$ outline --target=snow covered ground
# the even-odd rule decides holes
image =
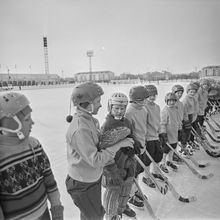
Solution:
[[[179,193],[184,197],[193,196],[197,196],[197,201],[190,203],[183,203],[175,199],[170,192],[164,196],[144,185],[139,181],[144,192],[147,196],[152,207],[157,217],[161,219],[220,219],[220,160],[209,156],[202,150],[198,152],[196,152],[194,158],[201,162],[209,162],[210,166],[206,168],[197,168],[202,174],[215,173],[213,178],[206,180],[202,180],[197,177],[184,165],[180,165],[177,174],[171,171],[168,175],[170,181]],[[61,193],[61,197],[65,210],[65,220],[75,219],[79,219],[79,212],[73,203],[66,191],[65,184],[67,162],[66,161],[66,152],[65,135],[68,125],[65,119],[68,114],[70,97],[73,88],[57,88],[55,89],[25,90],[21,91],[31,100],[31,105],[33,109],[33,120],[36,122],[33,128],[32,135],[38,138],[44,147],[50,159],[55,176]],[[129,84],[119,85],[106,85],[102,85],[105,93],[102,98],[102,107],[97,116],[101,125],[107,113],[107,99],[112,93],[117,91],[122,92],[128,95],[128,91],[133,85]],[[157,102],[161,108],[164,106],[164,97],[166,93],[170,91],[172,87],[177,82],[164,82],[157,85],[159,92]],[[137,214],[137,219],[151,219],[147,210],[135,210]],[[181,82],[184,87],[188,82]],[[122,219],[129,219],[126,216]]]

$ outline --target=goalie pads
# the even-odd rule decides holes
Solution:
[[[133,182],[133,178],[128,178],[121,186],[115,187],[110,187],[106,189],[104,193],[103,204],[104,207],[106,212],[106,220],[111,220],[113,216],[120,215],[122,214],[126,207],[130,194]]]

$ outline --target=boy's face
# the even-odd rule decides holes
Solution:
[[[191,96],[195,96],[196,92],[196,90],[192,89],[191,88],[188,92],[188,95]]]
[[[21,132],[25,135],[23,136],[28,137],[31,131],[32,127],[32,126],[34,123],[31,117],[31,113],[30,113],[26,115],[21,123],[22,123],[22,127]]]
[[[202,85],[201,86],[203,90],[208,90],[209,88],[210,87],[206,84],[204,84]]]
[[[167,105],[170,107],[174,107],[176,103],[176,100],[172,99],[171,99],[167,101]]]
[[[175,94],[178,100],[182,97],[183,93],[182,91],[177,91]]]
[[[99,96],[93,100],[92,104],[89,105],[87,109],[87,110],[92,111],[93,116],[94,115],[97,115],[98,112],[100,107],[102,107],[101,102],[101,96]],[[93,104],[93,108],[92,106]]]
[[[152,95],[148,97],[147,100],[150,102],[155,102],[157,95]]]
[[[121,118],[125,115],[126,107],[125,105],[115,104],[113,105],[112,106],[111,111],[111,115],[112,115],[116,118]]]

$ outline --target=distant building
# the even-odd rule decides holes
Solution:
[[[76,74],[75,75],[75,81],[80,82],[92,81],[97,82],[108,82],[112,80],[113,78],[114,80],[114,73],[110,71],[98,71],[94,72],[80,72]]]
[[[57,84],[60,82],[60,78],[58,75],[54,74],[0,74],[0,85],[1,87],[6,86],[25,86],[38,85],[42,85]]]
[[[220,65],[216,65],[218,66],[209,66],[202,68],[201,73],[201,77],[205,77],[216,76],[220,76]]]

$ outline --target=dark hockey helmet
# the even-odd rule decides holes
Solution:
[[[175,84],[172,88],[172,92],[175,93],[180,91],[184,92],[184,87],[178,84],[176,86]]]
[[[210,89],[211,85],[211,84],[209,80],[205,78],[201,79],[200,78],[199,84],[200,82],[200,86],[205,85],[207,85]]]
[[[133,87],[130,89],[129,96],[130,101],[140,101],[146,99],[148,96],[149,98],[149,96],[148,92],[144,86],[137,86]]]
[[[166,94],[165,98],[165,102],[166,104],[169,100],[173,100],[177,101],[177,97],[176,97],[175,93],[170,92]]]
[[[193,82],[192,82],[188,84],[186,90],[187,94],[190,90],[196,90],[197,92],[199,87]]]
[[[93,102],[95,98],[104,94],[103,90],[98,84],[90,82],[88,82],[76,86],[73,90],[71,98],[74,106],[76,106],[82,103],[87,103],[85,102],[91,103]]]
[[[145,87],[149,95],[150,96],[154,95],[158,95],[158,92],[156,86],[152,85],[145,85]]]

